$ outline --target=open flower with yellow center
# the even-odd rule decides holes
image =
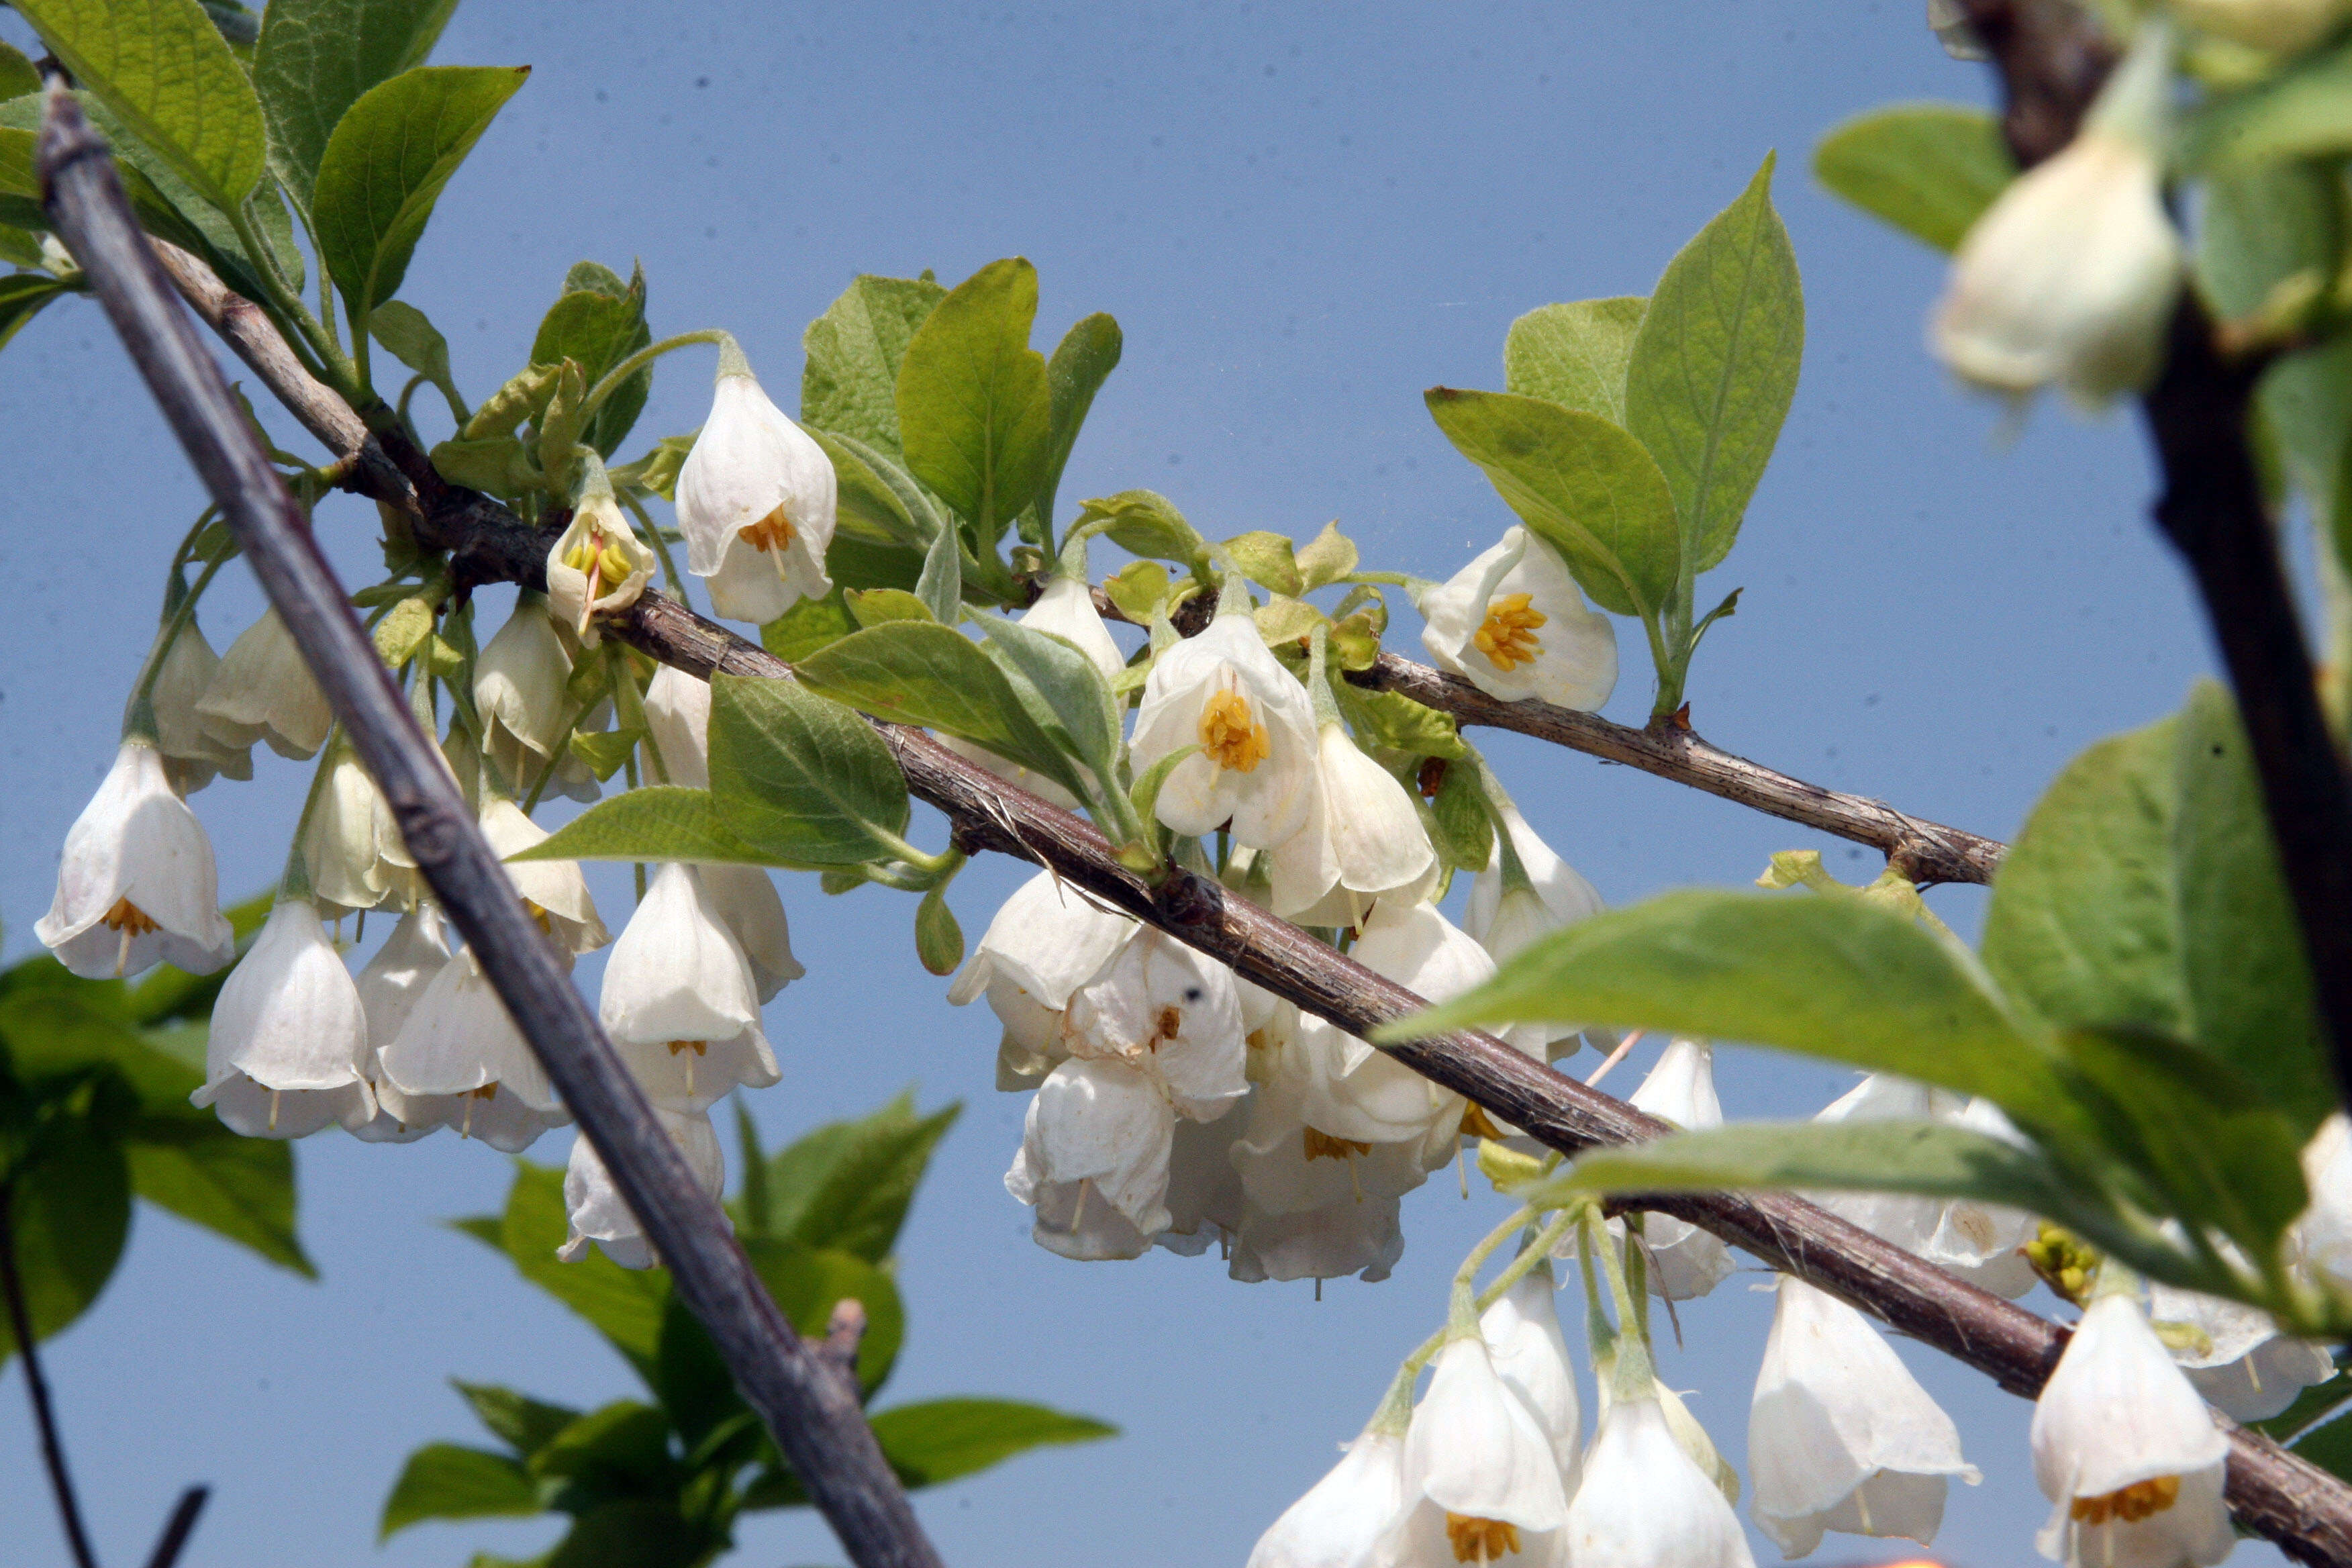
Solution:
[[[562,1261],[574,1262],[585,1256],[592,1242],[614,1262],[626,1268],[640,1269],[655,1266],[660,1260],[638,1221],[621,1196],[607,1170],[584,1133],[576,1137],[563,1182],[569,1236],[556,1254]],[[706,1112],[682,1112],[656,1106],[656,1118],[677,1146],[705,1193],[716,1201],[724,1191],[726,1165],[720,1143]]]
[[[331,1124],[364,1126],[377,1110],[364,1073],[368,1055],[365,1018],[356,986],[308,900],[284,899],[274,907],[251,951],[225,982],[215,1006],[207,1038],[205,1083],[190,1096],[193,1105],[215,1109],[226,1125],[247,1136],[304,1137]]]
[[[1599,709],[1612,691],[1618,672],[1615,631],[1606,616],[1589,608],[1557,550],[1519,524],[1512,526],[1496,545],[1475,557],[1452,579],[1422,595],[1419,606],[1426,622],[1422,640],[1436,663],[1504,701],[1538,699],[1580,710]]]
[[[831,589],[824,561],[836,524],[836,481],[833,466],[821,447],[770,401],[731,343],[723,348],[711,413],[681,468],[675,492],[678,524],[688,547],[689,570],[707,580],[717,615],[761,625],[775,619],[803,597],[820,597]]]
[[[1453,1563],[1545,1566],[1559,1562],[1557,1535],[1569,1520],[1569,1500],[1550,1441],[1524,1401],[1497,1373],[1486,1343],[1474,1329],[1444,1346],[1433,1364],[1432,1381],[1406,1431],[1402,1466],[1403,1510],[1384,1533],[1380,1560],[1402,1568],[1446,1568]],[[1595,1557],[1585,1561],[1612,1563],[1614,1559]]]
[[[112,768],[66,837],[52,907],[34,926],[37,937],[71,973],[92,979],[129,976],[165,961],[194,974],[217,971],[235,957],[235,934],[218,909],[216,877],[211,845],[201,823],[169,785],[162,755],[152,742],[131,737],[122,742]]]
[[[2043,1556],[2074,1568],[2166,1568],[2218,1563],[2230,1553],[2235,1540],[2222,1490],[2228,1445],[2197,1391],[2156,1334],[2138,1299],[2137,1283],[2111,1263],[2036,1404],[2030,1434],[2036,1479],[2054,1507],[2036,1542]]]
[[[1231,1263],[1236,1279],[1328,1279],[1354,1274],[1369,1281],[1385,1279],[1402,1255],[1399,1198],[1424,1183],[1429,1170],[1452,1156],[1451,1136],[1384,1142],[1335,1135],[1307,1120],[1303,1059],[1298,1049],[1286,1045],[1248,1105],[1245,1123],[1228,1157],[1240,1177],[1243,1203]]]
[[[1203,633],[1161,651],[1145,685],[1131,745],[1133,769],[1140,776],[1161,759],[1188,747],[1197,748],[1169,772],[1157,799],[1156,815],[1172,832],[1203,836],[1230,822],[1234,843],[1269,849],[1304,828],[1312,807],[1317,771],[1317,726],[1307,689],[1274,658],[1246,611],[1221,614]]]
[[[469,948],[440,966],[426,982],[392,1041],[378,1050],[376,1079],[384,1107],[404,1128],[447,1124],[464,1137],[478,1139],[505,1152],[520,1152],[549,1128],[571,1121],[546,1075]]]
[[[594,647],[602,640],[593,617],[628,607],[635,602],[650,580],[656,562],[652,552],[637,538],[613,495],[600,466],[592,465],[570,525],[551,550],[547,563],[547,596],[553,612],[585,647]]]
[[[649,1100],[677,1110],[702,1110],[738,1087],[762,1088],[779,1081],[780,1068],[760,1026],[759,1004],[749,963],[709,897],[696,868],[672,861],[660,867],[606,962],[599,1005],[600,1018]]]

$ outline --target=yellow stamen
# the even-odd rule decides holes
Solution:
[[[1460,1129],[1461,1135],[1495,1140],[1499,1140],[1507,1136],[1487,1115],[1483,1108],[1472,1102],[1465,1107]]]
[[[1202,752],[1219,767],[1248,773],[1270,754],[1270,735],[1266,726],[1255,721],[1248,700],[1238,692],[1227,690],[1213,694],[1202,707],[1198,727]]]
[[[118,900],[102,918],[103,924],[128,936],[143,936],[158,929],[156,922],[125,896]]]
[[[527,898],[524,901],[526,911],[546,934],[552,938],[552,918],[547,910]]]
[[[686,1093],[690,1098],[695,1095],[695,1074],[696,1059],[707,1054],[709,1041],[678,1039],[667,1042],[667,1048],[674,1057],[689,1052],[686,1065]]]
[[[761,520],[738,529],[739,537],[763,553],[785,549],[795,536],[783,505],[780,504]]]
[[[2075,1498],[2070,1505],[2070,1517],[2074,1522],[2099,1525],[2116,1520],[2127,1522],[2138,1522],[2169,1508],[2178,1500],[2180,1482],[2177,1476],[2164,1476],[2143,1481],[2105,1495]]]
[[[470,1138],[470,1124],[476,1100],[487,1101],[494,1098],[498,1091],[498,1085],[495,1081],[468,1091],[464,1091],[460,1133],[461,1139]]]
[[[1505,1521],[1455,1514],[1450,1511],[1445,1516],[1445,1531],[1457,1562],[1486,1564],[1521,1550],[1517,1526]]]
[[[1369,1155],[1371,1152],[1371,1143],[1365,1142],[1337,1137],[1307,1125],[1302,1131],[1303,1158],[1310,1161],[1318,1159],[1347,1159],[1353,1155]]]
[[[1520,664],[1532,664],[1541,650],[1541,644],[1533,632],[1547,624],[1548,616],[1531,607],[1531,594],[1522,593],[1498,596],[1490,603],[1486,617],[1473,637],[1474,644],[1498,669],[1507,672]]]

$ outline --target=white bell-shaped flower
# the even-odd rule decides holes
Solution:
[[[1783,1275],[1751,1405],[1748,1445],[1756,1522],[1791,1559],[1811,1552],[1826,1530],[1931,1543],[1941,1521],[1949,1476],[1977,1483],[1979,1472],[1963,1461],[1957,1426],[1917,1383],[1877,1331],[1854,1309],[1792,1277]]]
[[[1317,726],[1307,691],[1269,652],[1247,612],[1222,613],[1202,633],[1160,652],[1146,682],[1130,747],[1131,766],[1139,777],[1161,759],[1191,745],[1200,748],[1171,769],[1157,797],[1156,815],[1173,833],[1206,836],[1230,821],[1233,842],[1255,848],[1271,848],[1301,830],[1312,807],[1318,763]]]
[[[569,1235],[556,1254],[562,1262],[574,1262],[585,1256],[592,1242],[619,1267],[641,1270],[660,1261],[635,1215],[623,1200],[603,1162],[583,1132],[576,1136],[563,1181]],[[656,1106],[656,1118],[677,1146],[705,1193],[716,1201],[724,1191],[726,1164],[719,1141],[707,1113],[671,1110]]]
[[[1064,1257],[1086,1260],[1139,1258],[1171,1221],[1166,1199],[1175,1116],[1160,1087],[1150,1076],[1118,1060],[1073,1058],[1055,1067],[1040,1086],[1026,1112],[1023,1144],[1003,1181],[1010,1194],[1035,1210],[1032,1237],[1042,1246]]]
[[[364,1142],[407,1142],[429,1134],[462,1108],[435,1100],[414,1105],[382,1076],[381,1052],[398,1035],[432,978],[451,961],[444,918],[437,904],[422,898],[400,920],[389,938],[356,977],[356,985],[366,1024],[369,1045],[365,1072],[378,1106],[373,1120],[351,1131]]]
[[[207,1042],[206,1081],[190,1096],[193,1105],[214,1108],[225,1124],[247,1136],[299,1138],[334,1123],[363,1126],[376,1111],[365,1074],[368,1049],[365,1017],[354,983],[308,900],[282,899],[273,909],[251,951],[225,983],[215,1005]]]
[[[951,1005],[963,1005],[984,995],[1005,1030],[1002,1057],[1024,1075],[1039,1076],[1068,1054],[1065,1027],[1071,996],[1123,950],[1138,927],[1131,919],[1103,910],[1050,872],[1041,871],[1007,899],[947,993]]]
[[[2304,1388],[2336,1376],[2336,1368],[2326,1346],[2283,1335],[2274,1321],[2259,1308],[2158,1284],[2150,1284],[2148,1311],[2153,1321],[2188,1331],[2189,1343],[2174,1343],[2172,1354],[2199,1392],[2212,1405],[2241,1423],[2265,1420],[2286,1410]]]
[[[786,985],[807,973],[793,953],[788,917],[770,872],[761,866],[714,864],[697,868],[709,905],[741,947],[751,972],[756,997],[764,1005]]]
[[[163,654],[151,693],[158,748],[163,755],[167,777],[184,796],[203,788],[216,773],[245,782],[253,776],[249,747],[227,743],[213,734],[197,707],[208,691],[219,661],[194,619],[189,619]]]
[[[1385,1279],[1402,1254],[1400,1196],[1424,1183],[1430,1169],[1452,1156],[1451,1135],[1381,1143],[1334,1137],[1307,1123],[1303,1112],[1304,1063],[1296,1050],[1278,1050],[1276,1068],[1231,1121],[1243,1122],[1229,1150],[1229,1166],[1238,1177],[1240,1210],[1234,1223],[1229,1270],[1236,1280],[1330,1279],[1354,1274],[1369,1281]]]
[[[1558,1535],[1569,1519],[1569,1501],[1550,1442],[1528,1407],[1497,1373],[1485,1342],[1474,1332],[1445,1343],[1433,1363],[1431,1384],[1413,1413],[1405,1438],[1402,1468],[1403,1510],[1388,1528],[1380,1548],[1380,1562],[1401,1568],[1434,1568],[1450,1563],[1549,1565],[1558,1562]]]
[[[709,900],[695,868],[673,861],[660,867],[606,962],[599,1006],[600,1019],[641,1087],[656,1104],[681,1110],[702,1110],[738,1087],[762,1089],[780,1080],[780,1068],[760,1026],[760,1006],[748,961]]]
[[[2076,138],[2063,151],[2013,180],[1973,225],[1956,254],[1946,291],[1931,320],[1930,346],[1960,377],[1990,390],[2018,396],[2057,383],[2091,408],[2149,384],[2160,366],[2164,339],[2184,275],[2181,245],[2163,202],[2162,123],[2172,84],[2169,45],[2161,24],[2149,27],[2109,81]]]
[[[1416,903],[1433,888],[1438,870],[1435,853],[1412,797],[1396,778],[1357,746],[1336,719],[1321,724],[1318,750],[1318,779],[1307,824],[1270,854],[1274,912],[1306,925],[1360,926],[1375,901],[1388,896]]]
[[[549,1128],[570,1121],[540,1064],[470,949],[444,963],[426,984],[394,1037],[378,1054],[378,1079],[401,1097],[395,1115],[408,1126],[444,1123],[507,1152],[519,1152]]]
[[[689,571],[706,579],[719,616],[765,625],[804,597],[820,597],[831,590],[824,563],[835,527],[837,479],[823,448],[769,399],[739,355],[722,358],[710,415],[680,468],[675,492],[678,526],[688,546]]]
[[[1214,1121],[1248,1089],[1240,996],[1231,971],[1154,928],[1139,930],[1109,962],[1070,996],[1066,1018],[1067,1047],[1074,1056],[1118,1059],[1156,1079],[1178,1112],[1195,1121]]]
[[[1108,681],[1121,672],[1126,662],[1095,607],[1088,585],[1082,578],[1055,575],[1049,580],[1036,601],[1016,618],[1022,625],[1062,637],[1085,653]],[[1081,804],[1067,789],[1038,772],[1011,761],[961,737],[941,734],[937,737],[944,746],[1019,787],[1069,810],[1076,811]]]
[[[216,971],[235,958],[235,933],[218,909],[216,876],[210,841],[196,816],[170,787],[161,752],[145,739],[125,739],[111,768],[66,837],[52,907],[34,926],[37,938],[72,973],[92,979],[129,976],[164,961],[194,974]]]
[[[2294,1225],[2292,1233],[2306,1264],[2334,1276],[2339,1284],[2352,1285],[2352,1125],[2341,1110],[2328,1115],[2301,1153],[2301,1163],[2310,1195],[2309,1205]]]
[[[422,882],[389,806],[371,776],[349,746],[339,742],[316,804],[306,825],[302,843],[305,866],[316,896],[322,903],[352,910],[375,908],[388,901],[402,906],[415,901]]]
[[[648,728],[670,784],[700,789],[709,788],[709,738],[711,696],[709,684],[666,664],[658,667],[644,690],[643,704]]]
[[[1479,1327],[1498,1376],[1525,1404],[1549,1441],[1567,1492],[1572,1496],[1580,1479],[1581,1462],[1581,1405],[1567,1346],[1557,1315],[1554,1281],[1548,1263],[1540,1263],[1509,1289],[1481,1315]]]
[[[2301,52],[2334,31],[2352,12],[2344,0],[2170,0],[2169,9],[2182,20],[2210,35],[2268,52],[2284,55]]]
[[[1486,868],[1474,879],[1464,915],[1463,928],[1501,964],[1549,931],[1585,920],[1605,908],[1594,887],[1547,845],[1512,805],[1505,801],[1499,811],[1528,885],[1508,888],[1503,864],[1503,843],[1498,836]],[[1575,1053],[1587,1028],[1574,1023],[1555,1023],[1545,1027],[1547,1051],[1554,1059]]]
[[[1506,702],[1535,699],[1580,710],[1598,710],[1610,697],[1618,676],[1616,637],[1611,621],[1588,606],[1557,549],[1519,524],[1445,583],[1423,595],[1419,606],[1425,620],[1423,643],[1439,667],[1467,679],[1489,695]]]
[[[1603,1411],[1562,1531],[1566,1563],[1622,1568],[1754,1568],[1746,1535],[1723,1492],[1679,1442],[1659,1399],[1612,1400]]]
[[[323,742],[334,721],[325,695],[310,674],[285,624],[273,608],[241,633],[220,660],[196,709],[206,730],[221,746],[239,751],[263,740],[280,755],[294,760],[309,759]]]
[[[529,861],[507,864],[508,874],[532,915],[563,952],[576,955],[603,946],[612,939],[600,919],[577,861]],[[480,826],[492,849],[502,860],[543,843],[550,836],[509,798],[494,795],[483,801]]]
[[[1245,1129],[1257,1093],[1255,1089],[1225,1114],[1207,1123],[1179,1116],[1173,1129],[1165,1205],[1171,1215],[1169,1224],[1155,1239],[1155,1245],[1180,1256],[1199,1257],[1213,1243],[1228,1243],[1241,1225],[1246,1203],[1234,1157],[1237,1142]]]
[[[550,551],[546,570],[548,600],[553,615],[587,647],[595,647],[602,639],[592,617],[632,606],[649,583],[656,562],[652,552],[638,540],[608,488],[593,482],[583,495],[567,529]]]
[[[2234,1537],[2222,1491],[2228,1444],[2195,1388],[2159,1340],[2135,1294],[2126,1289],[2095,1294],[2037,1401],[2030,1430],[2036,1480],[2055,1507],[2036,1542],[2042,1554],[2070,1568],[2176,1568],[2219,1563],[2232,1550]]]
[[[1254,1547],[1245,1568],[1376,1568],[1381,1538],[1403,1506],[1403,1436],[1385,1428],[1379,1418],[1349,1445],[1338,1464],[1277,1518]]]
[[[593,773],[569,750],[572,705],[567,690],[572,659],[551,617],[545,595],[526,591],[519,595],[513,613],[482,650],[477,661],[473,697],[483,727],[485,749],[517,790],[528,790],[552,762],[555,770],[547,788],[583,802],[596,800],[599,790]]]
[[[1679,1037],[1671,1041],[1640,1087],[1628,1099],[1633,1106],[1687,1131],[1717,1127],[1724,1121],[1712,1074],[1712,1048],[1706,1042]],[[1653,1212],[1645,1216],[1643,1235],[1650,1258],[1650,1289],[1667,1300],[1689,1300],[1708,1294],[1734,1268],[1727,1245],[1710,1233],[1674,1216]]]

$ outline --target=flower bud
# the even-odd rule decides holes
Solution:
[[[273,608],[238,636],[215,670],[196,710],[207,731],[220,747],[237,750],[265,740],[280,756],[303,761],[316,753],[331,726],[333,714],[282,620]]]
[[[599,917],[577,861],[561,860],[508,864],[508,874],[536,920],[567,954],[583,953],[605,945],[612,938]],[[494,795],[484,803],[479,826],[493,850],[502,860],[543,843],[551,835],[530,819],[510,799]]]
[[[158,747],[163,757],[167,777],[183,797],[205,787],[217,773],[237,781],[249,781],[253,773],[248,747],[226,743],[212,733],[198,710],[220,661],[192,617],[163,654],[151,694]]]
[[[675,491],[679,528],[688,549],[688,569],[707,580],[718,616],[763,625],[778,617],[803,597],[820,597],[831,590],[824,562],[835,527],[836,481],[833,465],[820,446],[771,402],[740,358],[723,355],[710,416],[681,466]]]
[[[655,1104],[683,1111],[704,1110],[737,1087],[760,1088],[778,1082],[781,1071],[761,1030],[750,967],[741,949],[713,909],[696,868],[673,861],[660,867],[606,961],[599,1006],[600,1019],[641,1087]]]
[[[483,727],[486,750],[517,788],[527,790],[552,760],[559,771],[551,784],[564,794],[592,801],[598,794],[593,773],[570,755],[568,746],[572,704],[566,689],[572,661],[549,614],[545,596],[527,592],[520,595],[513,613],[481,652],[477,664],[473,696]],[[583,779],[587,784],[584,796],[575,795]]]
[[[314,894],[321,902],[349,910],[371,909],[388,901],[403,905],[413,902],[422,884],[401,834],[379,789],[350,747],[341,742],[304,832],[302,854]]]

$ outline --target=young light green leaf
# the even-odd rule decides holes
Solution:
[[[999,616],[982,616],[977,620],[987,640],[986,650],[1003,669],[1040,728],[1089,767],[1098,778],[1108,780],[1113,773],[1121,740],[1120,711],[1094,661],[1065,637]]]
[[[902,486],[887,481],[882,470],[896,468],[883,454],[861,441],[811,426],[806,428],[833,463],[836,477],[837,508],[836,539],[859,536],[877,544],[922,548],[937,531],[926,528],[902,498],[902,492],[920,493],[909,477]]]
[[[1580,586],[1605,610],[1649,618],[1664,608],[1674,592],[1681,550],[1675,499],[1658,463],[1634,437],[1602,417],[1531,397],[1438,387],[1424,395],[1433,419],[1460,451],[1483,470],[1515,513],[1559,549]]]
[[[829,594],[817,599],[803,598],[777,620],[761,628],[761,642],[766,650],[791,664],[858,628],[860,625],[848,607],[845,591],[838,586]]]
[[[313,222],[322,261],[353,312],[362,315],[395,293],[438,196],[499,110],[529,76],[529,68],[418,67],[367,89],[336,125],[321,155],[313,199]]]
[[[320,160],[336,123],[367,89],[425,62],[452,12],[457,0],[273,0],[264,11],[251,73],[269,133],[270,163],[303,207],[309,208]]]
[[[1160,850],[1163,832],[1156,819],[1156,802],[1168,776],[1185,760],[1200,752],[1201,744],[1194,742],[1177,748],[1156,761],[1135,780],[1130,791],[1130,800],[1139,819],[1154,841],[1149,847],[1156,854]]]
[[[1148,626],[1156,613],[1164,613],[1172,586],[1169,572],[1156,560],[1132,561],[1103,583],[1103,592],[1128,620]]]
[[[915,593],[897,589],[845,590],[843,597],[853,623],[852,630],[894,621],[909,620],[936,622],[937,618],[930,607]]]
[[[929,278],[904,279],[861,274],[803,334],[805,355],[801,400],[802,421],[820,430],[850,437],[896,459],[903,455],[895,391],[909,340],[948,291]]]
[[[1454,719],[1393,691],[1370,691],[1349,683],[1339,684],[1340,704],[1360,739],[1370,745],[1413,755],[1459,761],[1468,756]]]
[[[1118,1428],[1092,1419],[1015,1401],[967,1397],[934,1400],[894,1407],[871,1417],[876,1437],[903,1483],[912,1489],[932,1486],[981,1471],[1032,1448],[1091,1441],[1117,1436]]]
[[[1055,500],[1064,468],[1096,395],[1120,359],[1124,339],[1115,318],[1098,311],[1076,321],[1058,344],[1047,365],[1051,435],[1033,507],[1041,523],[1040,539],[1049,533]]]
[[[122,1251],[130,1220],[131,1193],[127,1164],[121,1146],[100,1133],[87,1118],[68,1117],[52,1120],[7,1188],[10,1229],[28,1317],[36,1341],[45,1340],[72,1322],[94,1301],[110,1278]],[[0,1364],[15,1353],[17,1342],[6,1315],[0,1315]]]
[[[451,405],[453,415],[464,406],[453,379],[446,338],[421,311],[402,300],[383,300],[370,315],[370,328],[376,340],[409,370],[426,378]]]
[[[898,854],[910,813],[905,780],[887,745],[862,720],[798,680],[748,679],[719,674],[711,681],[710,774],[720,823],[729,832],[782,865],[832,866],[857,864]],[[871,638],[888,627],[855,635]]]
[[[40,274],[26,273],[0,277],[0,347],[5,347],[44,307],[63,294],[78,291],[75,283]]]
[[[1295,558],[1293,542],[1286,536],[1265,531],[1255,531],[1232,537],[1217,547],[1233,567],[1249,579],[1282,595],[1295,598],[1305,590],[1304,578]]]
[[[2305,157],[2337,155],[2352,150],[2352,44],[2341,44],[2311,52],[2251,87],[2210,95],[2184,120],[2179,154],[2188,169],[2200,174],[2231,165],[2246,165]]]
[[[1445,770],[1436,796],[1429,804],[1435,830],[1433,837],[1445,861],[1458,870],[1475,874],[1486,870],[1493,853],[1493,819],[1475,768],[1450,767]]]
[[[1118,546],[1139,556],[1172,561],[1189,566],[1202,556],[1204,541],[1167,498],[1147,489],[1129,489],[1107,498],[1085,500],[1078,521],[1082,523],[1098,519],[1113,520],[1103,532]]]
[[[38,69],[33,61],[20,51],[5,42],[0,42],[0,101],[41,90],[42,83]]]
[[[452,1520],[533,1515],[543,1510],[538,1483],[521,1464],[510,1458],[489,1451],[445,1443],[432,1443],[413,1451],[385,1502],[380,1522],[379,1542],[413,1524],[428,1520]]]
[[[244,70],[196,0],[26,0],[16,6],[79,86],[104,101],[211,204],[226,212],[234,209],[261,179],[267,151],[261,106]]]
[[[1624,425],[1627,365],[1649,300],[1639,297],[1619,297],[1542,306],[1515,320],[1507,333],[1505,349],[1506,387],[1510,393],[1540,398],[1601,417],[1620,426]]]
[[[915,596],[933,620],[945,626],[957,626],[963,618],[962,586],[959,530],[944,525],[938,530],[926,547],[921,571],[916,584]]]
[[[623,360],[652,342],[646,318],[646,286],[641,268],[625,286],[607,268],[585,262],[572,268],[564,291],[541,321],[530,357],[532,363],[559,363],[567,358],[580,363],[585,381],[593,386]],[[595,415],[585,434],[589,443],[608,458],[634,425],[649,395],[654,368],[647,364],[615,389]]]
[[[1814,173],[1825,186],[1856,206],[1944,252],[1952,252],[1983,211],[2016,174],[2016,166],[1993,116],[1980,109],[1955,104],[1918,103],[1890,106],[1851,119],[1830,132],[1815,148]]]
[[[711,791],[670,785],[644,785],[604,799],[563,826],[543,842],[512,858],[518,861],[551,860],[679,861],[706,864],[777,865],[728,830]]]
[[[1025,258],[1011,258],[987,265],[939,301],[908,342],[898,374],[895,402],[908,471],[977,529],[979,547],[991,550],[1005,527],[1034,498],[1047,464],[1052,435],[1051,396],[1045,357],[1028,345],[1038,298],[1035,269]]]
[[[1685,533],[1685,567],[1692,578],[1717,564],[1730,549],[1793,398],[1801,359],[1804,327],[1801,286],[1789,237],[1769,197],[1774,159],[1769,155],[1747,189],[1676,255],[1660,279],[1634,342],[1627,373],[1626,426],[1651,452],[1668,479]]]
[[[1360,558],[1355,542],[1339,531],[1336,520],[1328,522],[1315,539],[1296,552],[1295,562],[1307,591],[1335,582],[1356,570]]]
[[[902,620],[868,627],[812,654],[796,666],[801,682],[810,689],[887,721],[943,730],[1042,773],[1078,795],[1087,792],[1071,754],[1042,728],[1001,668],[970,639],[950,626]]]
[[[916,946],[919,961],[929,973],[942,977],[953,973],[961,964],[965,951],[964,936],[941,888],[935,887],[925,892],[919,903],[915,921]]]

